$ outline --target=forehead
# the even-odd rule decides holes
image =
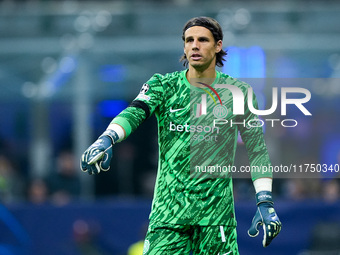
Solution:
[[[213,36],[210,30],[204,27],[200,26],[194,26],[189,28],[185,31],[184,36],[185,38],[190,37],[209,37],[213,39]]]

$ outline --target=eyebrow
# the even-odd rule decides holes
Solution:
[[[209,41],[211,39],[208,37],[204,36],[200,36],[199,35],[198,40],[204,39]],[[185,38],[185,42],[186,41],[190,39],[193,39],[193,36],[189,36]]]

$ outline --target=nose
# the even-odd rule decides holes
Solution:
[[[193,42],[192,47],[193,50],[198,50],[199,48],[199,42],[196,38]]]

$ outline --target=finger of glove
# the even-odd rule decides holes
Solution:
[[[271,235],[272,234],[268,233],[267,228],[268,225],[267,224],[263,224],[263,228],[264,234],[262,243],[263,245],[263,247],[267,247],[271,242],[272,238],[270,237]]]
[[[89,165],[88,164],[85,159],[85,155],[86,157],[85,153],[84,153],[81,158],[80,163],[80,167],[82,171],[87,172],[88,170]]]
[[[80,166],[81,164],[81,170],[85,172],[88,172],[90,175],[96,172],[97,172],[97,170],[94,166],[93,164],[89,164],[88,161],[89,153],[87,150],[82,156]]]
[[[255,215],[253,219],[250,227],[248,231],[248,235],[251,237],[256,237],[259,233],[259,229],[262,224],[263,224],[260,212],[257,210]]]
[[[102,171],[108,171],[110,169],[110,165],[112,156],[112,146],[109,147],[111,148],[108,148],[105,152],[101,162],[100,163],[100,167]]]
[[[263,229],[264,227],[264,232],[263,247],[267,247],[272,241],[279,233],[281,229],[281,224],[278,220],[278,222],[270,222],[270,224],[264,224]]]
[[[88,164],[93,164],[99,161],[104,155],[104,151],[101,150],[97,148],[95,148],[95,149],[91,151],[87,160]]]
[[[273,239],[274,238],[273,233],[273,231],[271,229],[272,226],[269,224],[264,224],[263,227],[264,231],[263,246],[264,247],[270,246],[269,245]]]
[[[85,172],[87,171],[87,164],[81,160],[80,163],[80,169]]]
[[[282,225],[280,221],[279,220],[271,222],[271,229],[272,237],[274,238],[280,233]]]
[[[98,164],[99,163],[94,163],[96,164],[88,165],[88,167],[87,171],[89,175],[98,174],[100,172],[100,168]]]

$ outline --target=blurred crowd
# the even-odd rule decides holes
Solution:
[[[55,160],[55,168],[47,172],[46,176],[37,178],[30,178],[23,176],[21,172],[14,166],[15,164],[11,159],[3,154],[0,155],[0,194],[1,200],[5,203],[12,203],[28,201],[37,204],[41,204],[51,202],[57,205],[62,205],[79,198],[80,192],[80,180],[77,172],[78,170],[75,166],[75,159],[73,153],[69,151],[62,151]]]

